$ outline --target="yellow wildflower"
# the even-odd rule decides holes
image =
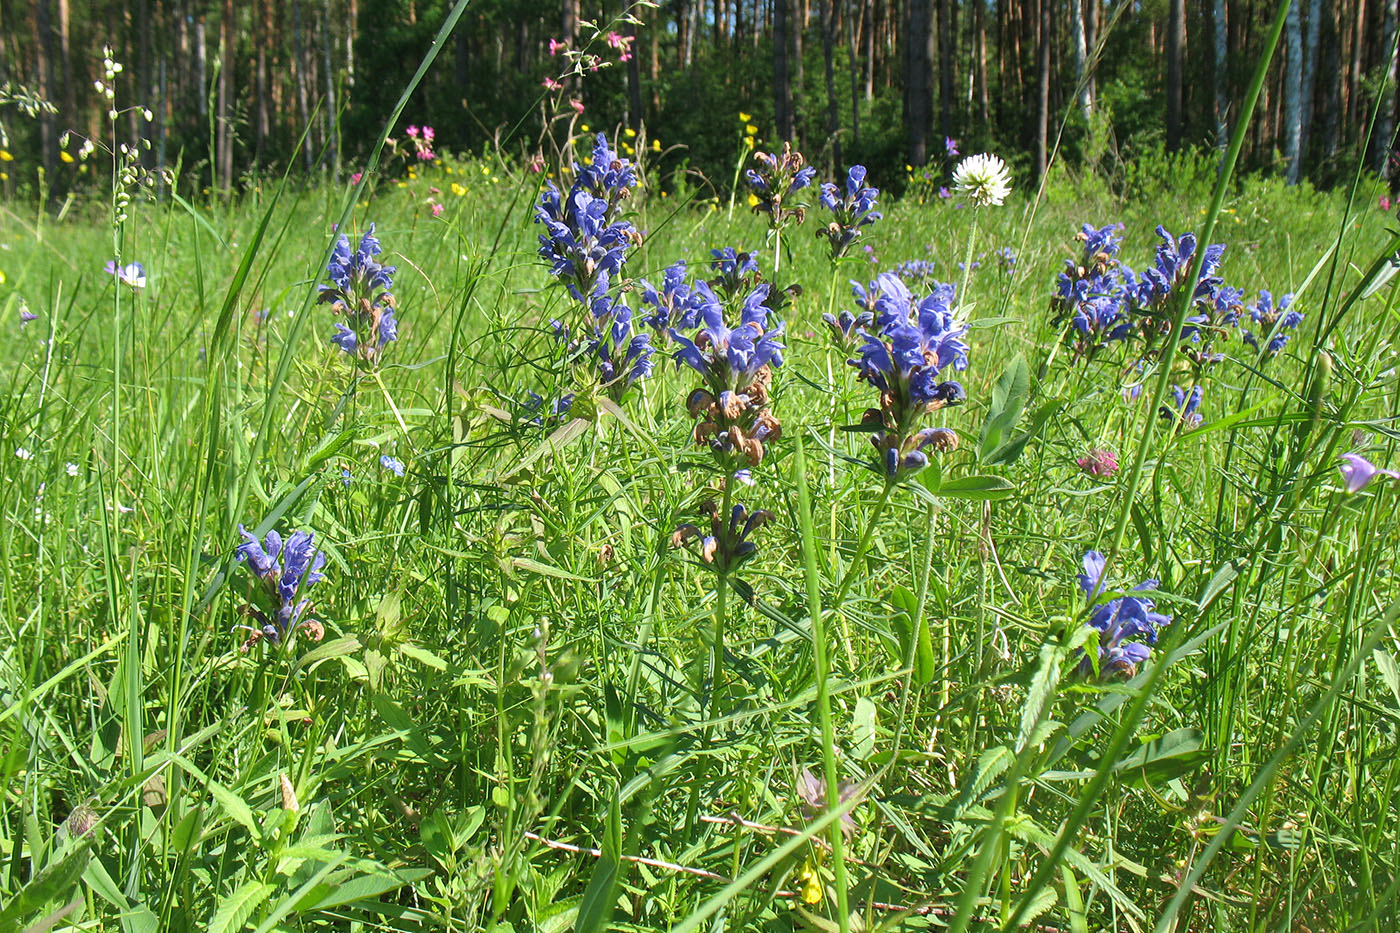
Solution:
[[[71,164],[75,161],[74,157],[66,151],[61,151],[59,155],[62,162]]]
[[[0,161],[9,162],[14,160],[14,156],[9,151],[4,149],[0,149]]]
[[[460,197],[467,193],[467,189],[462,185],[456,182],[453,182],[450,187],[451,192],[455,195]]]
[[[751,137],[757,135],[759,129],[756,125],[750,124],[745,125],[745,134]]]
[[[585,132],[585,133],[590,131],[589,125],[585,124],[580,124],[580,131]]]
[[[741,111],[739,114],[739,118],[740,122],[744,123],[748,123],[752,121],[752,115],[745,113]]]
[[[659,141],[660,140],[653,139],[651,146],[652,150],[656,152],[659,152],[663,149]]]
[[[748,136],[744,136],[744,145],[749,148],[753,148],[755,143],[754,137]]]
[[[4,285],[7,280],[3,270],[0,270],[0,285]]]
[[[748,206],[752,208],[758,205],[760,201],[756,194],[750,192],[748,195]]]
[[[636,131],[629,127],[624,130],[624,135],[628,138],[635,138],[637,135]]]
[[[818,873],[809,859],[803,865],[798,874],[798,885],[801,898],[807,905],[815,905],[822,899],[823,893],[821,882]]]

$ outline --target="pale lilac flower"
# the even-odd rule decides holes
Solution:
[[[146,274],[143,266],[138,262],[133,262],[125,266],[121,266],[115,261],[108,261],[104,268],[107,273],[116,276],[121,283],[129,286],[134,289],[143,288],[146,284]]]
[[[1356,452],[1341,455],[1342,463],[1338,465],[1348,492],[1353,493],[1361,491],[1379,474],[1394,479],[1400,479],[1400,472],[1378,468]]]

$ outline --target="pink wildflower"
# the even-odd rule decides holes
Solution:
[[[625,44],[624,38],[618,33],[614,31],[607,32],[607,42],[612,48],[621,49]]]
[[[406,135],[412,138],[417,138],[419,134],[419,128],[415,125],[409,125],[405,130]]]
[[[547,76],[542,82],[542,86],[551,91],[558,91],[563,89],[564,85],[560,82]]]
[[[580,99],[574,98],[570,100],[570,105],[577,114],[583,114],[585,108],[583,103]]]
[[[1119,467],[1115,452],[1103,449],[1092,449],[1083,457],[1077,459],[1076,463],[1082,471],[1095,478],[1111,478],[1117,471]]]
[[[539,155],[535,155],[528,164],[529,171],[533,173],[539,173],[543,171],[544,165],[544,161],[543,157]]]
[[[557,41],[553,38],[550,38],[548,43],[549,53],[551,56],[555,56],[559,51],[567,49],[567,42],[561,42]]]
[[[353,185],[358,185],[362,179],[364,173],[356,172],[351,175],[350,180]]]
[[[430,149],[426,148],[418,149],[417,156],[420,161],[429,161],[435,159],[435,153]]]
[[[434,202],[431,206],[431,213],[434,218],[440,217],[444,209],[444,205],[442,203]]]
[[[422,129],[422,135],[424,140],[430,144],[435,139],[435,131],[433,127],[425,125]]]
[[[1391,199],[1386,195],[1382,194],[1379,198],[1378,202],[1379,206],[1382,211],[1389,211],[1392,205]]]

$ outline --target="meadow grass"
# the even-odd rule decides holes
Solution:
[[[644,237],[625,272],[654,282],[678,258],[701,270],[714,246],[756,249],[765,277],[803,292],[784,313],[786,354],[771,395],[784,434],[731,499],[773,512],[753,558],[722,581],[671,535],[721,492],[684,405],[695,375],[668,360],[621,404],[589,394],[590,370],[559,347],[550,321],[581,319],[537,255],[532,210],[541,176],[500,161],[443,159],[408,178],[371,178],[344,227],[354,238],[373,221],[395,275],[399,337],[373,372],[328,343],[333,316],[313,298],[349,189],[265,184],[230,203],[134,203],[117,226],[100,205],[75,205],[61,222],[13,204],[0,209],[0,306],[11,329],[0,414],[4,509],[0,927],[154,930],[393,929],[859,929],[1031,923],[1054,929],[1393,929],[1400,872],[1395,799],[1400,646],[1394,634],[1397,485],[1383,478],[1350,494],[1336,466],[1345,451],[1396,467],[1396,312],[1390,287],[1353,301],[1393,243],[1372,203],[1251,178],[1233,188],[1212,240],[1227,243],[1222,276],[1245,291],[1295,292],[1306,319],[1283,353],[1268,360],[1235,340],[1211,375],[1200,428],[1156,430],[1132,501],[1125,476],[1090,477],[1075,462],[1096,447],[1131,461],[1156,412],[1124,401],[1122,355],[1074,363],[1048,300],[1081,223],[1124,223],[1123,260],[1149,266],[1158,223],[1177,233],[1199,226],[1211,193],[1169,181],[1117,198],[1096,181],[1055,174],[1044,193],[975,211],[952,200],[896,200],[835,270],[809,224],[788,230],[778,276],[762,217],[649,184],[627,206]],[[855,424],[877,399],[831,343],[821,313],[853,308],[848,284],[912,259],[930,259],[936,279],[959,284],[959,318],[971,322],[965,404],[937,413],[963,443],[909,483],[886,487]],[[1086,550],[1109,551],[1121,508],[1130,522],[1103,584],[1111,596],[1149,576],[1172,625],[1136,676],[1101,682],[1076,674],[1086,607],[1075,578]],[[256,581],[233,557],[240,523],[257,533],[310,529],[329,560],[309,611],[325,632],[246,646]],[[101,270],[117,251],[149,275],[135,290]],[[1084,816],[1051,863],[1057,832],[1077,806]],[[1184,907],[1168,907],[1190,874]]]

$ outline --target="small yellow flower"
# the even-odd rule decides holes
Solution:
[[[14,156],[9,151],[4,149],[0,149],[0,161],[9,162],[14,160]]]
[[[654,139],[651,145],[652,151],[659,152],[663,149],[659,141]]]
[[[0,172],[0,181],[5,181],[9,179],[8,173]]]
[[[629,127],[624,130],[624,135],[628,138],[635,138],[637,135],[636,131]]]
[[[635,154],[635,148],[630,144],[624,143],[623,148],[626,154],[631,155]]]
[[[746,124],[752,122],[752,115],[741,111],[739,114],[739,121]]]
[[[585,124],[580,124],[580,131],[585,133],[590,131],[589,125]]]
[[[74,157],[66,151],[61,151],[59,155],[62,162],[70,164],[75,161]]]
[[[3,270],[0,270],[0,285],[4,285],[7,280]]]
[[[744,129],[746,136],[752,137],[757,135],[759,128],[755,125],[751,124],[747,124]]]
[[[453,182],[450,187],[451,192],[455,195],[460,197],[467,193],[467,189],[462,185],[456,182]]]
[[[911,165],[907,164],[903,167],[905,168],[906,172],[911,172],[912,174],[913,169]]]
[[[408,186],[406,181],[402,181],[396,182],[396,187],[401,188],[405,188]]]
[[[661,197],[664,198],[668,198],[669,196],[667,192],[663,191],[661,193]]]
[[[755,144],[754,137],[748,136],[744,136],[744,145],[749,148],[753,148]]]
[[[760,202],[760,200],[755,193],[750,192],[747,197],[748,205],[750,208],[757,206]]]
[[[818,874],[810,860],[803,865],[798,874],[798,885],[801,898],[807,905],[815,905],[822,899],[823,893],[821,882]]]
[[[417,176],[416,172],[410,170],[407,177],[411,180],[416,180]]]

